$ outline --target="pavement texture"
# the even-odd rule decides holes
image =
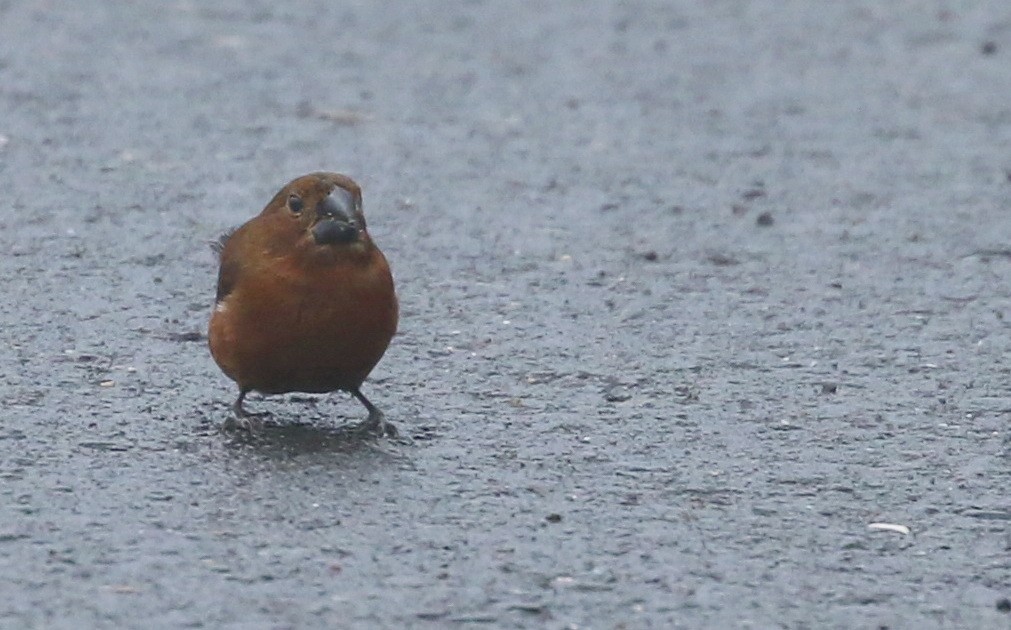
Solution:
[[[1007,358],[1011,349],[1011,9],[1005,1],[936,1],[454,2],[0,1],[0,623],[0,627],[416,628],[1007,628],[1011,623],[1011,388]],[[209,357],[205,335],[217,270],[207,242],[254,215],[288,179],[316,169],[344,171],[362,183],[371,233],[391,260],[402,304],[401,331],[364,390],[402,431],[399,439],[361,440],[341,430],[365,415],[346,395],[250,397],[249,407],[271,412],[271,425],[255,437],[219,432],[236,391]]]

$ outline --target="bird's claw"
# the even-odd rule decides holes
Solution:
[[[222,430],[227,431],[233,431],[238,430],[253,433],[260,431],[265,426],[262,418],[270,415],[266,412],[258,413],[253,413],[243,410],[242,413],[237,413],[232,417],[225,420],[222,426]]]
[[[358,433],[375,435],[379,437],[387,437],[394,438],[398,436],[398,431],[394,425],[386,421],[382,413],[370,413],[368,418],[356,427]]]

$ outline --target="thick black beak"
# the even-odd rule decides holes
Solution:
[[[311,230],[315,242],[320,245],[340,244],[353,242],[358,239],[360,229],[355,217],[354,200],[352,194],[343,188],[337,187],[325,198],[316,205],[316,214],[317,220]]]

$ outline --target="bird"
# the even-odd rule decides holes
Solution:
[[[238,427],[251,431],[260,427],[259,415],[244,409],[245,396],[252,390],[266,395],[296,392],[320,394],[343,390],[354,396],[367,409],[368,417],[355,428],[370,433],[395,437],[397,430],[361,391],[362,384],[386,351],[398,327],[399,307],[389,263],[367,231],[360,186],[347,175],[317,171],[291,180],[270,200],[260,214],[218,239],[219,269],[215,302],[208,326],[208,345],[213,358],[224,374],[237,384],[239,393],[231,407]]]

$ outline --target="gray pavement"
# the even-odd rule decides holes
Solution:
[[[397,628],[1007,628],[1011,622],[1011,387],[1008,376],[1011,244],[1011,7],[1000,1],[903,2],[778,0],[667,2],[142,2],[0,0],[0,397],[0,628]],[[250,407],[270,411],[274,425],[253,438],[219,433],[235,389],[211,361],[204,338],[217,272],[207,241],[258,212],[283,182],[318,168],[346,172],[362,183],[371,232],[393,265],[402,304],[402,329],[365,390],[411,440],[355,441],[339,430],[364,414],[347,396],[251,398]],[[909,533],[868,527],[876,523],[905,526]]]

